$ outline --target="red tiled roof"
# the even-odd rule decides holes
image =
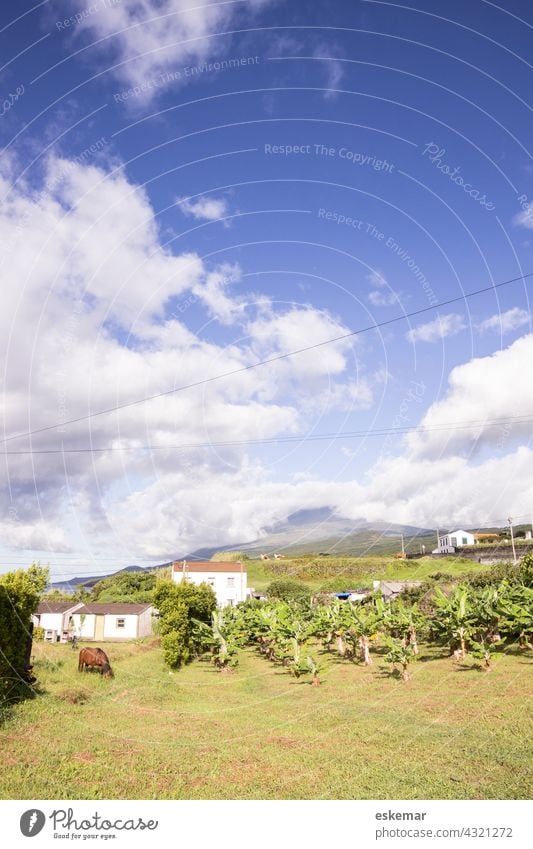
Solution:
[[[203,573],[210,574],[225,572],[234,572],[239,573],[247,571],[241,562],[229,561],[186,561],[185,572]],[[173,566],[173,572],[184,572],[183,561],[174,561]]]

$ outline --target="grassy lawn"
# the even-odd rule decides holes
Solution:
[[[436,559],[430,557],[408,560],[399,560],[386,556],[378,555],[361,557],[303,557],[278,561],[251,560],[246,562],[248,577],[248,585],[263,591],[274,579],[293,578],[304,581],[315,591],[325,587],[332,589],[348,589],[358,587],[372,587],[372,580],[424,580],[435,573],[444,572],[455,577],[468,573],[486,570],[491,568],[468,559],[453,556]],[[319,569],[321,576],[316,576]]]
[[[218,674],[208,662],[198,662],[170,675],[154,642],[105,645],[115,670],[115,680],[105,681],[93,673],[77,674],[77,655],[66,646],[37,644],[35,666],[43,694],[16,706],[0,733],[1,762],[0,797],[5,799],[192,798],[282,799],[447,798],[467,799],[530,798],[533,790],[531,703],[533,656],[512,651],[496,656],[492,672],[478,671],[469,660],[463,667],[453,667],[451,659],[425,647],[408,684],[388,676],[376,655],[374,666],[367,668],[326,657],[322,686],[316,688],[291,676],[249,650],[241,652],[239,670],[229,675]]]

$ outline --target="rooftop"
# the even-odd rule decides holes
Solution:
[[[211,575],[217,573],[224,572],[233,572],[237,573],[246,572],[246,569],[241,562],[229,561],[185,561],[185,568],[184,561],[174,561],[173,566],[173,572],[203,573]]]
[[[81,607],[74,612],[77,614],[95,614],[104,615],[108,614],[121,615],[138,615],[153,606],[149,603],[118,603],[90,603]]]
[[[41,601],[37,608],[36,613],[40,614],[47,613],[64,613],[78,606],[81,603],[73,599],[72,601],[62,602],[53,602]]]

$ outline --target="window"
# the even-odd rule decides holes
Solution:
[[[125,628],[125,618],[117,618],[116,621],[116,627],[117,629],[121,628]]]
[[[468,539],[465,537],[462,538],[462,543],[463,545],[467,545],[468,543]]]
[[[213,576],[212,577],[208,577],[207,582],[209,586],[214,587],[216,582],[216,578]]]
[[[451,545],[455,547],[456,545],[457,547],[457,539],[456,537],[452,537],[451,540]]]
[[[235,578],[233,577],[228,577],[227,580],[227,587],[229,588],[233,588],[235,585]]]

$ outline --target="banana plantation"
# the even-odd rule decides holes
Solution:
[[[297,679],[306,675],[314,686],[319,686],[327,673],[328,659],[339,658],[348,663],[370,665],[377,661],[387,665],[391,675],[406,681],[410,680],[412,666],[421,655],[420,645],[427,644],[441,646],[444,653],[449,654],[452,663],[473,662],[489,672],[495,654],[513,643],[525,652],[533,647],[533,589],[528,586],[504,582],[479,588],[461,584],[446,592],[439,587],[416,604],[398,598],[387,603],[378,595],[361,602],[312,599],[289,601],[274,600],[250,602],[213,612],[211,627],[199,621],[194,622],[194,641],[199,655],[210,650],[213,662],[222,674],[231,672],[238,666],[239,650],[245,647],[254,647],[269,661],[280,666]]]

